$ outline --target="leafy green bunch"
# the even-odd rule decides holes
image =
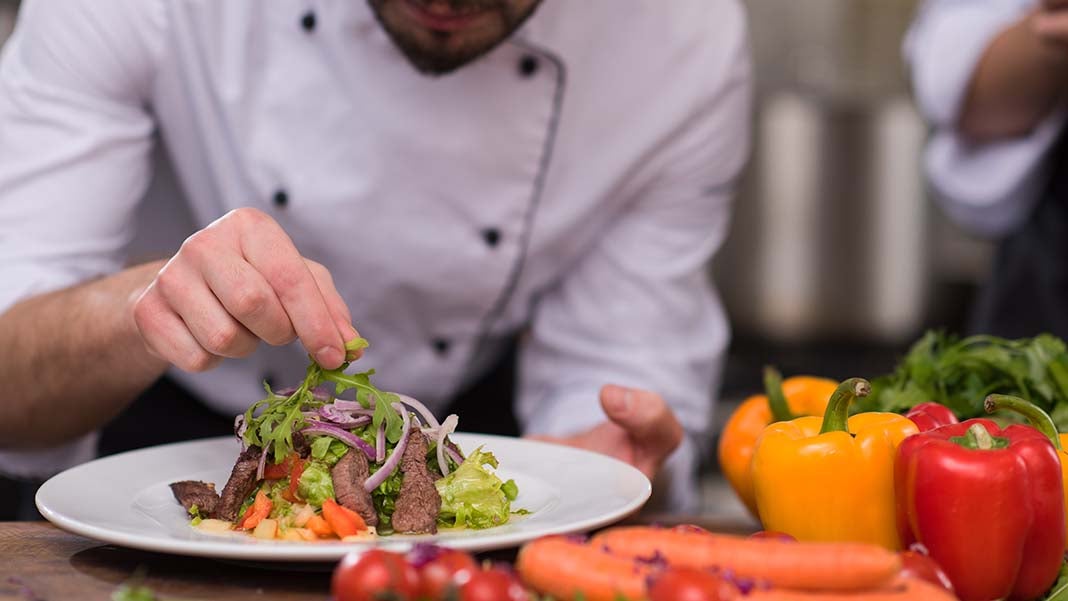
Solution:
[[[984,416],[983,401],[991,393],[1009,394],[1029,400],[1051,414],[1060,431],[1068,431],[1068,348],[1063,340],[1048,334],[1017,340],[982,335],[963,338],[932,330],[913,345],[893,373],[873,380],[873,393],[856,405],[857,411],[881,411],[904,412],[919,403],[933,401],[946,405],[962,419]]]

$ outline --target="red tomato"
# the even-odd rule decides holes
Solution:
[[[473,557],[465,552],[451,549],[444,549],[419,568],[422,585],[422,595],[429,599],[441,599],[449,589],[458,587],[457,579],[462,573],[478,571],[478,566]]]
[[[669,568],[656,579],[649,591],[649,601],[722,601],[733,600],[738,596],[739,592],[733,584],[719,576],[700,570],[689,568]]]
[[[900,553],[903,567],[901,577],[923,580],[935,585],[944,588],[947,592],[954,593],[952,584],[948,577],[936,561],[926,555],[911,550]]]
[[[782,540],[792,542],[797,542],[797,539],[793,536],[786,533],[774,531],[760,531],[751,535],[750,538],[766,538]]]
[[[407,562],[402,554],[375,549],[361,553],[348,553],[334,571],[331,589],[335,601],[378,601],[387,597],[395,601],[413,601],[418,598],[420,582],[417,570]]]
[[[460,584],[460,593],[459,598],[463,601],[528,601],[529,596],[526,590],[513,574],[500,569],[495,568],[487,570],[474,570],[458,575],[457,579]]]

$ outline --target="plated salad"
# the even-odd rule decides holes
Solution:
[[[374,370],[350,375],[343,372],[349,364],[327,371],[312,361],[301,384],[293,390],[275,392],[265,383],[266,396],[235,419],[235,432],[243,447],[221,494],[211,482],[183,481],[170,484],[174,497],[187,510],[195,527],[211,532],[244,531],[262,539],[306,541],[373,537],[394,534],[436,534],[438,527],[483,529],[507,523],[513,513],[511,503],[519,492],[514,480],[502,481],[491,469],[497,467],[496,457],[480,448],[466,455],[449,437],[458,424],[454,414],[439,422],[425,405],[407,396],[379,390],[369,381]],[[345,345],[351,351],[368,346],[362,337]]]

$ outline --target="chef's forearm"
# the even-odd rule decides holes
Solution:
[[[61,444],[104,425],[163,373],[168,364],[147,353],[133,318],[132,309],[135,300],[152,280],[162,265],[159,261],[134,267],[110,276],[22,301],[0,315],[0,380],[3,384],[4,403],[0,403],[0,447],[27,449]]]
[[[964,135],[976,141],[986,141],[1028,134],[1049,114],[1063,96],[1068,78],[1068,52],[1060,44],[1042,39],[1033,29],[1033,14],[1025,17],[999,34],[985,51],[974,72],[965,97],[958,126]]]

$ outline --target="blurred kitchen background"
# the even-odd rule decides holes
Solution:
[[[927,131],[912,106],[899,46],[918,0],[744,0],[749,9],[757,80],[754,150],[738,201],[731,236],[712,269],[731,316],[734,337],[723,384],[719,423],[742,398],[760,390],[761,366],[774,363],[786,374],[810,373],[839,379],[856,375],[870,377],[887,372],[912,340],[928,327],[963,328],[976,287],[984,279],[991,256],[991,243],[969,237],[946,221],[929,198],[920,171],[920,155]],[[717,473],[713,456],[706,461],[703,511],[730,517],[744,513]],[[12,28],[17,1],[0,0],[0,43]]]

